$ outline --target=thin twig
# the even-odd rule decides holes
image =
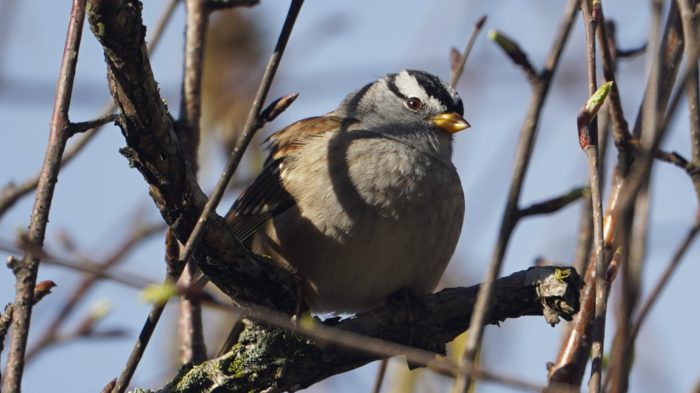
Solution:
[[[598,90],[596,84],[595,31],[599,22],[597,18],[600,14],[600,3],[595,1],[590,4],[584,0],[581,2],[584,17],[590,20],[587,25],[587,59],[589,82],[589,90],[591,97],[578,118],[578,135],[581,146],[586,154],[589,172],[589,180],[591,188],[591,205],[593,228],[593,235],[595,266],[595,306],[591,353],[592,363],[589,390],[597,393],[601,391],[602,371],[602,364],[608,284],[606,277],[607,267],[604,246],[602,200],[602,189],[599,163],[597,122],[591,120],[597,113],[609,91],[613,82],[608,82]]]
[[[85,13],[86,0],[74,0],[72,5],[54,105],[51,121],[48,145],[40,175],[30,223],[27,233],[27,239],[32,245],[41,248],[43,244],[54,190],[60,168],[61,159],[68,139],[67,130],[70,123],[68,115]],[[32,254],[26,252],[22,262],[13,267],[16,278],[16,294],[14,305],[12,331],[2,390],[7,393],[15,393],[21,390],[22,375],[24,370],[24,360],[31,316],[33,295],[40,260]]]
[[[203,0],[185,0],[186,10],[185,53],[184,59],[180,118],[175,128],[182,145],[185,156],[192,167],[192,171],[196,174],[198,170],[198,160],[197,153],[199,145],[202,104],[201,95],[205,41],[209,15]],[[206,350],[202,322],[202,311],[200,302],[196,299],[181,295],[179,303],[178,330],[181,363],[200,363],[206,359]],[[199,270],[194,263],[189,263],[179,279],[183,285],[190,285]]]
[[[582,16],[584,22],[584,26],[586,33],[586,56],[587,66],[588,88],[588,93],[589,97],[595,94],[598,88],[596,75],[597,67],[595,38],[597,29],[599,22],[598,18],[599,14],[600,3],[593,1],[593,5],[588,0],[581,0]],[[597,122],[590,122],[587,126],[591,135],[597,135]],[[595,146],[599,142],[593,139],[590,146]]]
[[[6,336],[12,322],[14,315],[14,304],[7,304],[2,314],[0,314],[0,354],[3,350]],[[35,305],[50,293],[51,289],[57,285],[53,281],[47,280],[36,284],[34,291],[34,295],[32,300],[33,304],[31,305]]]
[[[458,59],[451,68],[450,83],[451,87],[456,87],[458,82],[461,77],[463,73],[466,62],[476,40],[487,18],[486,15],[482,15],[477,21],[474,26],[474,28],[464,50],[460,55]]]
[[[100,265],[87,260],[77,261],[56,256],[36,247],[18,247],[9,241],[0,239],[0,249],[12,253],[29,253],[42,260],[43,263],[47,263],[62,267],[79,272],[94,275],[101,279],[105,279],[119,283],[132,288],[140,289],[153,281],[143,277],[131,274],[111,272],[102,270]]]
[[[674,114],[675,114],[682,97],[685,93],[685,88],[678,88],[669,101],[666,112],[659,126],[660,132],[666,130]],[[685,69],[678,81],[678,86],[687,86],[692,79],[695,71],[695,67],[691,66],[685,68]],[[686,63],[692,64],[698,62],[698,51],[695,55],[686,59]],[[658,150],[659,139],[656,144],[656,150]]]
[[[581,383],[589,357],[592,330],[595,311],[595,297],[596,291],[595,278],[596,264],[589,262],[585,274],[584,282],[593,284],[585,285],[580,295],[580,311],[575,317],[571,327],[569,335],[565,337],[555,362],[548,366],[549,387],[557,383],[564,383],[578,387]],[[612,190],[609,198],[607,211],[603,221],[603,233],[605,256],[606,260],[610,259],[614,240],[614,236],[617,230],[617,216],[611,213],[616,210],[621,186],[615,185]],[[611,283],[614,276],[608,275],[608,279]]]
[[[0,218],[21,198],[27,195],[36,188],[39,182],[39,174],[16,184],[10,184],[4,187],[0,193]],[[149,45],[149,53],[153,53],[162,36],[162,33],[173,15],[176,7],[180,0],[170,0],[166,6],[154,29]],[[66,165],[81,152],[84,147],[96,136],[99,129],[95,129],[87,132],[67,149],[61,159],[61,168]],[[97,117],[99,119],[103,119],[112,114],[116,110],[116,105],[112,99],[105,104]]]
[[[115,121],[119,117],[114,114],[108,114],[108,115],[96,118],[96,119],[88,121],[75,123],[71,123],[69,126],[69,130],[67,130],[68,138],[78,133],[83,133],[91,130],[100,128],[104,125]]]
[[[101,277],[97,274],[89,274],[85,277],[74,287],[73,291],[67,298],[64,303],[56,308],[58,310],[54,318],[26,354],[26,361],[29,362],[40,352],[56,341],[61,327],[67,319],[73,312],[81,301],[86,299],[85,295]],[[165,225],[162,223],[149,225],[140,225],[133,230],[125,241],[110,255],[99,266],[99,270],[104,273],[126,259],[126,256],[139,244],[153,235],[163,232]],[[136,288],[144,288],[145,282],[140,285]]]
[[[700,101],[698,67],[697,61],[689,63],[688,73],[689,77],[685,85],[687,92],[687,97],[689,113],[689,124],[691,151],[691,165],[695,170],[690,171],[686,169],[690,176],[693,183],[698,201],[700,203],[700,166]],[[681,15],[685,45],[685,57],[689,59],[697,59],[700,48],[700,43],[698,37],[698,14],[691,9],[691,3],[696,4],[696,1],[686,0],[677,0]]]
[[[661,49],[659,54],[663,60],[660,63],[658,86],[651,86],[651,81],[647,80],[645,88],[644,99],[639,106],[639,110],[636,117],[632,133],[634,137],[640,138],[646,105],[645,100],[646,100],[647,92],[652,87],[658,89],[658,110],[662,112],[668,102],[678,75],[682,61],[685,45],[682,23],[678,6],[675,1],[670,1],[670,6],[667,13],[667,17],[663,33]],[[652,43],[650,41],[647,48],[647,56],[653,56],[651,47]]]
[[[631,351],[641,328],[653,306],[658,299],[665,288],[672,275],[677,269],[685,254],[692,244],[696,236],[700,230],[700,211],[698,211],[693,225],[689,230],[677,248],[664,271],[645,301],[640,308],[636,319],[630,330],[629,337],[625,348],[625,352]]]
[[[618,162],[618,168],[622,176],[626,175],[626,170],[632,159],[632,153],[626,149],[626,143],[631,137],[628,123],[625,119],[620,96],[619,87],[616,81],[616,53],[615,49],[611,44],[611,37],[608,37],[607,25],[605,19],[603,8],[601,2],[597,1],[595,6],[596,18],[598,25],[597,31],[598,43],[600,47],[601,63],[604,77],[606,82],[614,82],[607,101],[612,123],[612,135],[619,153]],[[582,4],[587,3],[589,0],[583,0]],[[590,10],[589,16],[593,10]]]
[[[651,18],[648,41],[649,49],[647,53],[650,60],[650,69],[641,112],[637,119],[641,121],[641,127],[635,127],[634,135],[641,141],[641,153],[629,167],[629,173],[621,184],[619,205],[617,211],[613,213],[618,216],[617,220],[626,223],[622,226],[626,232],[626,236],[622,236],[620,241],[626,251],[627,259],[624,263],[623,288],[622,301],[630,305],[634,300],[630,298],[638,293],[628,290],[638,285],[639,275],[632,275],[632,270],[640,271],[643,262],[648,228],[648,192],[652,166],[655,160],[653,154],[658,148],[666,128],[661,126],[666,101],[661,95],[664,91],[670,91],[670,86],[662,86],[662,67],[666,54],[661,48],[661,19],[663,0],[652,0],[650,4],[651,8]],[[631,369],[625,365],[632,363],[633,355],[626,344],[619,345],[615,363],[611,364],[612,368],[608,373],[605,384],[617,389],[627,388]],[[626,342],[630,342],[629,333]]]
[[[592,116],[588,113],[586,119],[579,126],[579,140],[586,155],[591,191],[591,206],[593,229],[593,254],[595,261],[595,304],[594,323],[591,350],[591,378],[589,382],[589,392],[596,393],[601,392],[602,370],[602,362],[604,346],[605,321],[607,305],[607,284],[605,279],[606,265],[603,247],[602,216],[602,189],[599,166],[597,121],[591,119]],[[589,96],[594,96],[597,90],[596,31],[600,20],[601,6],[599,1],[580,0],[586,33],[586,52]]]
[[[116,378],[114,378],[108,382],[103,388],[100,393],[110,393],[114,387],[116,383]]]
[[[573,265],[578,272],[586,272],[585,278],[585,282],[591,282],[592,273],[588,274],[588,268],[591,255],[593,240],[593,210],[591,197],[583,198],[581,206],[581,220],[579,225],[578,236]],[[564,326],[561,333],[562,341],[560,355],[562,354],[565,348],[569,348],[567,344],[572,333],[577,327],[577,323],[569,323]],[[607,135],[607,130],[609,123],[609,109],[606,105],[603,110],[606,121],[604,121],[602,116],[598,116],[599,127],[603,132],[599,134],[598,141],[603,147],[604,135]],[[590,52],[591,46],[589,45],[590,39],[588,35],[592,30],[589,23],[586,23],[586,15],[582,13],[587,36],[587,59],[589,74],[592,67],[593,59]],[[560,368],[560,363],[550,363],[548,366],[548,374],[551,382],[553,381],[552,376],[557,375]],[[589,304],[583,303],[582,310],[576,317],[579,320],[584,313],[591,312],[592,308]],[[591,291],[592,287],[589,285],[584,288],[585,293]],[[599,149],[599,155],[603,156],[603,149]],[[586,351],[584,356],[588,357],[588,351]],[[573,356],[576,352],[570,352],[569,354]],[[591,80],[589,76],[589,87]]]
[[[541,202],[535,203],[525,208],[518,209],[519,218],[522,218],[534,215],[548,214],[556,212],[564,208],[570,204],[580,199],[585,195],[591,191],[585,187],[576,187],[565,194]]]
[[[661,149],[656,149],[654,152],[654,158],[661,161],[671,164],[683,170],[692,178],[700,172],[700,167],[693,163],[694,158],[688,159],[676,151],[669,152]],[[630,140],[631,146],[637,154],[643,154],[642,147],[638,139],[634,138]],[[692,126],[690,127],[691,137],[691,144],[694,137],[694,131]],[[688,83],[693,83],[690,79]],[[688,90],[692,90],[691,86]],[[691,154],[695,154],[695,152],[691,152]],[[692,108],[689,109],[692,113]]]
[[[688,94],[691,141],[691,151],[695,154],[696,150],[693,144],[698,135],[697,80],[697,60],[698,56],[697,27],[689,2],[682,0],[672,2],[669,17],[679,19],[682,26],[682,39],[686,61],[686,70],[679,82],[679,86],[670,102],[664,119],[660,116],[672,87],[663,85],[655,88],[647,87],[647,94],[651,91],[651,95],[646,97],[643,108],[642,141],[632,146],[640,150],[640,162],[636,163],[642,173],[629,179],[623,203],[629,203],[638,188],[634,209],[638,210],[640,201],[648,203],[645,198],[652,158],[650,152],[654,152],[654,158],[665,160],[681,167],[689,174],[699,200],[700,200],[700,176],[694,166],[677,153],[666,153],[657,148],[667,129],[668,121],[675,112],[680,98],[684,91]],[[611,364],[611,371],[606,379],[606,385],[610,382],[614,391],[623,391],[627,389],[630,369],[634,356],[633,347],[641,325],[649,312],[652,304],[676,268],[682,255],[677,253],[652,292],[651,296],[642,307],[635,322],[631,323],[628,316],[626,326],[627,332],[615,341],[622,360]],[[659,80],[652,85],[656,86],[666,79],[659,75],[662,71],[652,68],[652,76]],[[660,19],[661,6],[660,2],[654,2],[653,19]],[[669,55],[665,49],[656,61],[661,64],[658,68],[664,67],[667,61],[661,62],[662,58]],[[684,241],[691,242],[696,222]],[[660,123],[655,131],[650,129],[656,122]],[[648,214],[648,209],[637,214]],[[678,27],[672,28],[666,30],[678,31]],[[634,245],[632,252],[640,248]],[[685,243],[678,248],[688,247]],[[635,233],[638,226],[635,222]],[[634,259],[630,255],[630,263]],[[646,122],[652,122],[651,126]],[[680,19],[678,14],[680,9]]]
[[[508,242],[517,223],[519,199],[533,148],[539,119],[551,82],[553,74],[557,67],[562,52],[572,27],[578,7],[578,0],[570,0],[566,8],[564,18],[542,72],[538,82],[535,86],[529,109],[520,136],[516,153],[514,168],[506,205],[497,241],[485,280],[481,287],[473,315],[470,323],[468,341],[462,356],[461,365],[473,363],[483,337],[483,328],[486,312],[492,296],[494,281],[499,274]],[[455,385],[455,392],[466,392],[474,381],[470,378],[459,378]]]
[[[491,30],[488,35],[489,39],[497,43],[514,64],[519,65],[525,73],[529,82],[534,85],[541,81],[542,76],[535,69],[529,60],[527,55],[515,41],[500,31],[495,30]]]
[[[375,378],[371,392],[374,393],[380,393],[383,382],[386,374],[388,363],[388,359],[381,359],[379,362],[379,366],[377,370]]]
[[[161,40],[162,35],[165,29],[171,20],[174,13],[181,0],[169,0],[160,15],[158,20],[150,31],[152,31],[147,43],[147,52],[152,56]]]
[[[606,279],[607,266],[605,257],[603,241],[602,197],[597,147],[594,143],[585,148],[587,158],[591,189],[594,235],[594,250],[596,270],[595,283],[596,292],[595,297],[595,308],[593,334],[593,340],[591,348],[592,368],[589,384],[589,392],[600,392],[602,377],[602,363],[604,350],[605,320],[607,305],[607,297],[608,283]]]
[[[623,49],[616,49],[615,53],[618,58],[632,58],[644,53],[646,51],[647,45],[646,43],[643,44],[635,48]]]
[[[261,109],[267,97],[273,79],[297,17],[304,0],[292,0],[289,10],[275,48],[265,70],[264,75],[237,145],[234,149],[212,193],[204,207],[196,224],[182,250],[181,257],[182,261],[189,261],[193,254],[197,244],[203,233],[206,224],[210,216],[215,210],[223,195],[228,183],[235,172],[246,148],[255,133],[262,125],[259,119]],[[156,305],[152,309],[142,329],[137,342],[134,346],[130,355],[113,391],[115,393],[121,393],[125,391],[148,343],[164,309],[164,305]]]
[[[619,154],[606,214],[604,228],[604,237],[606,250],[613,245],[618,221],[624,220],[625,215],[619,214],[622,206],[628,209],[631,193],[627,195],[628,200],[623,200],[623,183],[627,183],[624,188],[630,189],[628,172],[634,177],[639,171],[630,169],[635,157],[632,150],[631,137],[627,124],[622,113],[619,93],[614,84],[608,100],[613,122],[613,134]],[[582,294],[581,305],[581,311],[577,316],[571,333],[562,346],[556,363],[550,370],[550,381],[566,381],[575,385],[579,384],[584,370],[582,366],[587,360],[587,340],[583,339],[590,336],[592,326],[589,318],[593,315],[590,309],[593,305],[592,291],[586,291]],[[682,42],[675,33],[678,24],[672,7],[668,20],[666,32],[664,36],[664,80],[672,84],[678,60],[678,45]],[[598,35],[604,74],[608,81],[614,80],[615,64],[604,24],[598,30]],[[657,86],[656,81],[649,81],[647,86],[653,85],[655,89],[669,89]],[[603,23],[604,17],[601,7],[599,18]],[[593,277],[590,268],[586,276],[589,283],[588,277]],[[639,188],[634,187],[634,196]]]

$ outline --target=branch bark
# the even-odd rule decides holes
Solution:
[[[445,344],[464,331],[468,326],[480,286],[464,288],[449,288],[435,294],[425,296],[412,305],[412,318],[405,312],[406,306],[403,301],[390,302],[383,307],[339,322],[333,320],[319,326],[325,328],[330,326],[357,335],[381,339],[383,342],[366,343],[366,337],[357,345],[334,335],[321,335],[316,325],[302,322],[291,328],[296,334],[268,325],[276,320],[259,314],[249,316],[238,342],[228,354],[195,366],[187,365],[160,392],[182,392],[206,390],[215,386],[225,392],[271,391],[295,391],[331,376],[358,367],[375,360],[399,354],[404,347],[396,348],[395,343],[408,345],[425,350],[443,352]],[[548,266],[531,268],[496,280],[494,284],[494,299],[486,314],[486,324],[497,324],[505,319],[531,315],[544,315],[547,323],[555,324],[560,317],[568,319],[578,310],[579,289],[582,281],[574,269]],[[425,359],[419,356],[426,351],[417,351],[417,356],[408,347],[407,360],[425,363]],[[488,374],[472,368],[471,374],[480,378],[496,379]],[[444,368],[437,371],[454,374],[457,370]],[[434,353],[428,360],[441,360]],[[252,322],[251,318],[260,318],[262,322]]]
[[[141,18],[139,2],[133,0],[121,1],[106,1],[92,0],[88,15],[91,28],[103,47],[108,68],[109,88],[123,115],[118,122],[128,146],[119,150],[129,160],[129,164],[141,173],[149,186],[149,192],[164,219],[181,242],[185,242],[194,226],[206,202],[206,197],[196,181],[192,168],[187,165],[180,143],[173,131],[173,122],[159,93],[145,49],[144,37],[145,31]],[[275,267],[266,260],[257,258],[247,251],[234,236],[221,216],[213,215],[196,252],[198,264],[206,275],[229,296],[246,301],[252,301],[273,309],[284,311],[294,310],[296,290],[291,275]]]
[[[63,154],[67,143],[70,122],[68,117],[85,13],[85,0],[73,0],[68,28],[51,120],[48,145],[38,182],[36,195],[25,241],[33,247],[42,248],[48,222],[49,214]],[[26,252],[22,261],[11,266],[16,278],[16,288],[13,314],[12,331],[4,378],[1,390],[8,393],[20,392],[25,362],[24,361],[29,331],[35,287],[40,260],[34,253]]]
[[[529,109],[521,130],[515,154],[514,167],[505,208],[498,235],[486,275],[484,286],[480,295],[476,311],[469,327],[470,332],[462,358],[463,364],[474,362],[483,337],[483,330],[485,313],[491,303],[492,284],[499,274],[511,236],[519,220],[519,204],[520,196],[536,139],[536,133],[545,100],[548,95],[553,77],[572,28],[578,5],[577,0],[570,0],[566,6],[562,22],[558,31],[542,72],[534,76],[530,66],[524,66],[533,88]],[[473,381],[469,379],[464,380],[460,379],[455,384],[454,392],[467,392]]]
[[[180,242],[186,242],[206,203],[206,197],[197,183],[193,169],[173,128],[173,121],[159,93],[150,65],[144,41],[145,29],[142,24],[139,1],[91,0],[88,15],[91,29],[104,48],[110,90],[122,114],[118,123],[128,145],[120,151],[143,176],[149,186],[150,194],[164,219]],[[311,384],[330,375],[351,369],[379,357],[377,353],[371,355],[328,347],[318,347],[316,342],[271,326],[267,323],[248,323],[237,346],[224,357],[193,367],[187,366],[167,389],[196,389],[219,382],[219,378],[226,377],[230,387],[253,386],[257,390],[266,384],[277,389],[290,389]],[[238,241],[220,216],[211,214],[200,242],[196,246],[195,259],[205,276],[240,304],[251,303],[286,314],[292,314],[296,304],[297,291],[294,279],[289,273],[272,265],[268,260],[252,255]],[[401,343],[409,343],[424,348],[441,346],[466,329],[479,287],[446,290],[423,300],[424,305],[413,310],[413,324],[408,323],[406,313],[397,311],[393,305],[338,323],[336,327],[359,334]],[[495,323],[508,317],[545,314],[551,324],[560,316],[568,317],[578,310],[578,276],[574,271],[538,268],[500,281],[496,287],[497,301],[493,302],[486,314],[486,323]],[[566,283],[566,290],[552,297],[538,297],[536,281],[544,278],[540,269],[547,269],[555,282]],[[227,376],[224,372],[236,372]]]

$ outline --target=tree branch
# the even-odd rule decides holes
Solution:
[[[39,175],[34,176],[25,180],[18,184],[11,183],[5,186],[0,192],[0,218],[20,199],[28,194],[37,187],[39,180]],[[149,44],[149,52],[153,53],[162,36],[164,30],[174,12],[176,6],[180,0],[169,0],[161,16],[154,29]],[[71,144],[62,156],[61,161],[61,167],[65,166],[76,156],[82,151],[97,134],[99,128],[88,130],[75,142]],[[97,118],[102,119],[112,115],[116,107],[113,101],[105,104]],[[85,123],[76,123],[79,125]]]
[[[26,237],[28,243],[35,247],[41,248],[43,244],[56,182],[61,164],[61,160],[68,138],[69,119],[68,115],[80,44],[85,13],[85,0],[73,0],[65,44],[51,120],[48,145],[41,171],[29,226]],[[28,252],[24,254],[22,262],[14,265],[13,269],[16,279],[16,291],[13,314],[12,331],[4,378],[1,390],[7,393],[19,392],[21,388],[25,354],[29,331],[35,286],[40,260],[36,255]]]
[[[145,28],[142,23],[140,2],[134,0],[116,1],[91,0],[89,18],[92,31],[103,47],[107,64],[110,91],[122,113],[119,123],[128,146],[120,151],[128,158],[130,165],[139,170],[149,184],[151,195],[166,222],[180,242],[186,243],[181,256],[184,261],[194,255],[202,271],[229,296],[245,301],[259,301],[272,308],[287,311],[293,309],[296,299],[295,285],[290,273],[274,267],[269,261],[255,259],[234,237],[224,220],[213,212],[221,197],[246,145],[240,146],[233,154],[209,201],[197,183],[195,174],[173,129],[173,121],[161,97],[151,69],[144,40]],[[290,12],[278,45],[271,59],[266,75],[246,126],[247,136],[262,124],[258,120],[259,113],[297,13]],[[128,363],[137,362],[163,309],[155,306],[144,327],[142,336],[144,341],[136,344]],[[115,390],[123,389],[128,375],[118,381]],[[294,10],[298,11],[302,1],[296,0]]]
[[[533,85],[533,91],[527,115],[522,127],[515,155],[514,167],[505,208],[498,236],[477,306],[469,328],[470,332],[462,359],[464,364],[473,362],[482,340],[485,314],[491,301],[492,287],[493,282],[500,273],[507,246],[518,221],[519,200],[535,142],[538,125],[545,99],[548,94],[552,79],[572,27],[578,7],[578,1],[570,0],[566,7],[563,21],[558,31],[542,72],[536,79],[529,77]],[[459,380],[454,391],[466,392],[471,380]]]
[[[173,122],[159,94],[145,49],[139,3],[134,0],[91,0],[89,19],[93,32],[104,48],[110,89],[122,113],[118,122],[127,144],[121,151],[149,184],[150,194],[164,219],[180,242],[188,239],[205,206],[206,197],[197,183],[192,167],[188,164],[180,142],[173,130]],[[259,387],[264,374],[276,381],[274,386],[298,386],[307,385],[334,373],[341,372],[365,363],[379,356],[369,356],[326,347],[318,348],[310,341],[281,330],[268,327],[269,321],[264,325],[249,323],[234,351],[220,359],[228,364],[227,370],[238,370],[240,376]],[[289,273],[272,265],[268,260],[251,255],[235,238],[222,218],[213,213],[209,218],[200,242],[194,248],[195,260],[207,277],[240,304],[252,303],[291,315],[296,303],[296,284]],[[363,335],[375,332],[380,338],[407,343],[411,328],[415,330],[413,344],[430,348],[450,340],[466,328],[478,287],[467,289],[452,289],[427,299],[424,311],[414,312],[413,326],[404,321],[405,313],[390,309],[376,311],[354,319],[338,323],[337,327]],[[547,301],[537,297],[532,275],[541,270],[514,277],[521,284],[513,286],[498,284],[499,299],[484,314],[485,321],[493,323],[503,318],[545,313],[551,323],[559,316],[568,316],[576,312],[578,295],[561,292]],[[182,370],[206,379],[205,373],[214,363],[208,362],[199,367]],[[578,277],[575,272],[557,273],[555,269],[553,282],[567,282]],[[251,114],[249,133],[260,120],[260,115]],[[218,383],[201,379],[175,384],[180,388],[189,383]],[[579,284],[566,286],[577,292]],[[256,101],[259,108],[264,100],[264,95]],[[237,150],[239,155],[246,145],[242,145]],[[259,316],[248,314],[253,320]]]
[[[185,49],[180,115],[175,130],[182,144],[186,157],[194,173],[198,172],[199,165],[197,152],[199,147],[202,104],[201,94],[202,84],[205,41],[209,18],[209,14],[203,0],[186,0],[185,4],[186,14]],[[203,332],[201,303],[197,300],[185,295],[180,297],[179,305],[178,326],[180,354],[180,359],[183,364],[190,362],[198,363],[206,360],[206,349]],[[186,268],[179,274],[182,285],[190,286],[195,279],[198,271],[196,265],[183,258],[182,262],[186,263]]]
[[[226,355],[195,366],[187,365],[160,392],[180,392],[205,390],[214,386],[226,392],[269,391],[292,391],[300,389],[331,376],[360,366],[377,359],[403,354],[411,361],[450,375],[458,374],[461,369],[424,350],[442,350],[444,346],[467,328],[480,286],[465,288],[450,288],[422,298],[412,306],[413,318],[409,318],[401,301],[391,302],[382,307],[339,322],[335,320],[318,323],[303,320],[294,325],[288,317],[253,311],[247,312],[246,326],[236,346]],[[578,290],[582,281],[573,268],[534,267],[494,281],[494,301],[487,312],[485,321],[489,324],[496,324],[508,318],[515,318],[527,315],[544,315],[547,323],[555,324],[559,317],[569,319],[578,309]],[[490,379],[496,378],[472,366],[470,373],[479,378]],[[284,329],[272,328],[268,325],[279,325],[296,333],[292,334]],[[411,349],[407,344],[423,350]],[[362,336],[374,337],[371,341]]]

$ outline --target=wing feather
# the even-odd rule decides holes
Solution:
[[[271,135],[267,140],[271,149],[262,171],[234,203],[226,217],[237,236],[245,243],[249,243],[255,233],[270,219],[289,209],[295,204],[293,196],[288,193],[284,186],[284,175],[282,169],[303,147],[309,139],[337,129],[344,125],[344,120],[338,117],[327,115],[328,116],[313,117],[301,120]]]

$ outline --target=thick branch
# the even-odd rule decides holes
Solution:
[[[159,93],[150,65],[144,41],[145,28],[142,24],[139,2],[134,0],[118,1],[91,0],[88,16],[92,31],[103,46],[108,69],[109,88],[122,113],[119,123],[128,145],[121,150],[131,165],[140,171],[149,186],[150,194],[164,219],[181,242],[186,242],[206,202],[206,197],[197,183],[192,168],[188,165],[179,141],[173,131],[172,119]],[[213,215],[197,248],[196,256],[201,269],[216,285],[233,298],[258,303],[277,310],[289,311],[294,309],[296,293],[292,277],[265,260],[256,259],[237,241],[221,217]]]
[[[159,94],[150,66],[143,40],[145,31],[140,17],[140,3],[133,0],[92,0],[88,15],[93,32],[104,48],[110,89],[122,113],[119,123],[127,143],[122,152],[141,173],[149,186],[150,193],[165,220],[180,241],[187,240],[206,202],[206,197],[196,182],[193,170],[188,164],[179,141],[173,130],[173,122]],[[267,383],[279,389],[307,386],[330,375],[353,368],[379,357],[329,347],[319,348],[310,341],[285,331],[250,323],[233,353],[184,371],[171,389],[198,389],[223,378],[240,387],[253,382],[256,390]],[[213,214],[197,248],[196,260],[207,277],[234,299],[289,313],[294,310],[296,293],[294,282],[288,273],[273,266],[266,260],[255,257],[242,247],[221,217]],[[406,312],[399,312],[394,305],[336,324],[339,328],[400,343],[408,343],[413,329],[412,345],[424,348],[434,348],[447,342],[466,329],[478,287],[464,289],[451,289],[429,297],[413,311],[413,324],[408,324]],[[535,284],[542,270],[534,270],[499,280],[496,289],[497,298],[486,315],[486,323],[494,323],[505,318],[546,313],[550,324],[560,316],[569,316],[578,310],[578,285],[566,285],[567,290],[543,301],[550,306],[543,312],[542,299],[538,298]],[[560,269],[551,283],[563,282],[572,283],[579,278],[574,272],[562,275]],[[234,379],[223,371],[233,372]],[[217,364],[226,366],[217,370]]]
[[[327,337],[322,340],[303,337],[281,329],[265,327],[249,321],[237,344],[228,354],[196,366],[187,366],[181,370],[178,376],[159,392],[203,391],[215,386],[223,392],[272,391],[292,391],[303,388],[328,377],[358,367],[374,360],[395,354],[389,349],[383,351],[380,344],[348,349],[352,345],[339,339],[333,343]],[[349,332],[424,349],[441,351],[444,346],[467,328],[480,285],[467,288],[448,288],[436,294],[428,295],[411,305],[413,317],[411,322],[404,301],[391,302],[383,307],[334,324],[325,324]],[[485,319],[486,324],[497,324],[505,319],[531,315],[544,315],[547,323],[556,323],[559,317],[569,319],[578,309],[580,278],[573,268],[535,267],[494,281],[494,297]],[[312,328],[302,328],[309,324],[299,323],[295,330],[305,336],[315,336]]]
[[[29,194],[37,187],[39,180],[39,175],[36,175],[17,184],[11,183],[5,186],[0,192],[0,218],[21,198]],[[155,27],[151,29],[151,34],[149,46],[149,52],[152,54],[160,40],[163,31],[173,15],[176,6],[180,0],[169,0]],[[84,134],[67,148],[61,159],[61,167],[65,166],[82,151],[97,134],[100,128],[96,128],[91,130],[85,130]],[[104,118],[113,114],[115,107],[114,101],[109,101],[103,108],[97,118]],[[74,123],[71,127],[75,127]]]

